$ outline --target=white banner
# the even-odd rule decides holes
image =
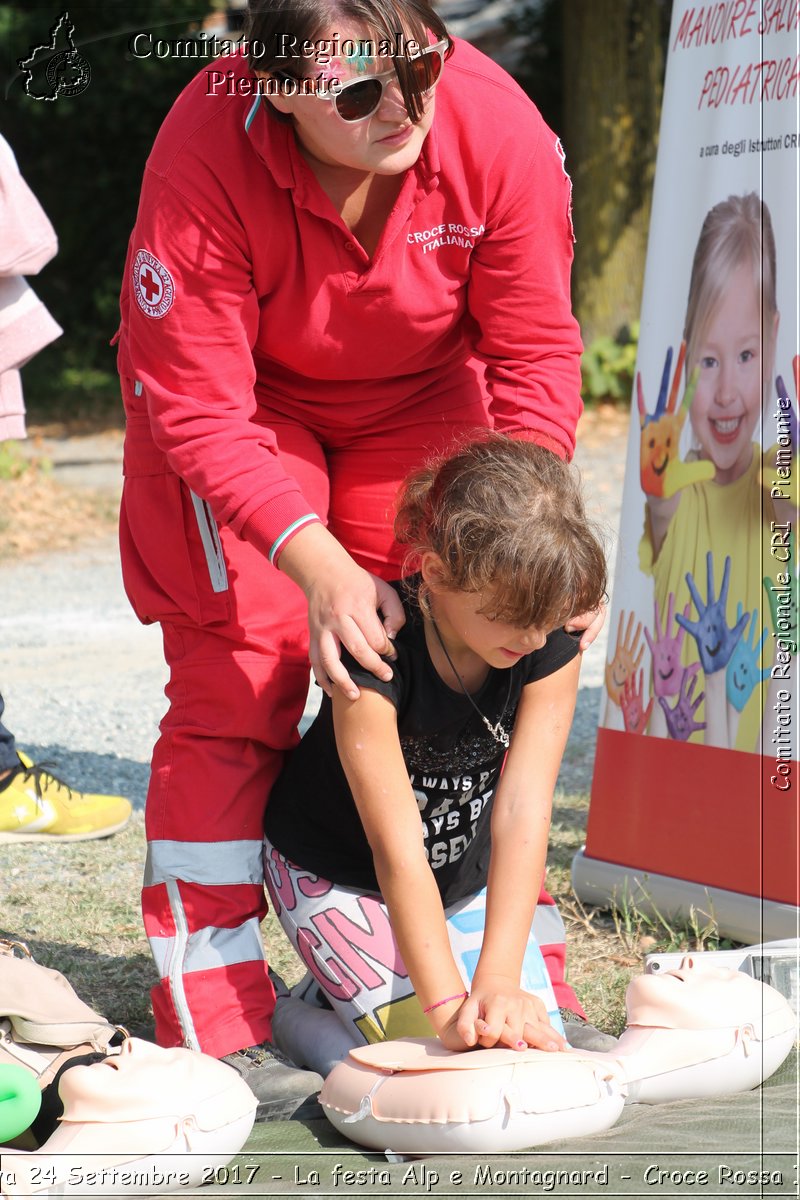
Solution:
[[[644,291],[608,654],[586,852],[575,860],[574,879],[578,894],[595,901],[627,884],[674,910],[698,902],[735,936],[787,936],[796,927],[798,756],[797,580],[798,452],[798,146],[800,7],[798,0],[729,0],[701,5],[674,0]]]

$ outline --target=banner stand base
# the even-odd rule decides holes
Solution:
[[[706,916],[715,919],[720,936],[747,944],[797,937],[800,929],[800,908],[791,905],[637,869],[590,857],[581,849],[573,858],[571,875],[573,891],[585,905],[620,907],[623,898],[647,915],[654,915],[654,909],[667,918],[687,917],[692,906],[701,914],[700,923],[704,925]]]

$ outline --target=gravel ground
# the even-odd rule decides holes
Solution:
[[[130,610],[122,587],[115,536],[107,534],[84,541],[78,548],[4,562],[0,587],[0,683],[6,703],[5,720],[34,760],[57,762],[59,775],[84,790],[126,794],[138,809],[144,806],[150,754],[164,706],[163,688],[166,679],[157,627],[141,627]],[[581,426],[577,459],[583,475],[591,511],[607,531],[613,566],[624,466],[627,419],[613,411],[588,414]],[[95,488],[112,497],[118,495],[121,447],[118,434],[39,441],[36,450],[52,459],[56,479],[72,488]],[[585,656],[577,712],[559,783],[568,792],[589,790],[608,628]],[[312,694],[305,715],[310,717],[315,703]]]

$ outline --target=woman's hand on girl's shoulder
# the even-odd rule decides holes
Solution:
[[[381,657],[395,657],[391,639],[406,621],[398,593],[387,583],[360,567],[322,524],[314,523],[299,531],[280,554],[280,569],[302,588],[308,601],[309,653],[314,678],[330,697],[334,686],[339,687],[349,699],[357,699],[360,693],[339,659],[343,645],[364,668],[383,680],[390,680],[393,672]]]
[[[580,633],[580,650],[585,651],[595,640],[602,629],[605,622],[607,610],[607,605],[604,600],[598,607],[587,613],[578,614],[570,619],[565,627],[567,633]]]

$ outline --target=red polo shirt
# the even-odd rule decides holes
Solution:
[[[571,191],[559,143],[534,106],[505,72],[465,42],[458,41],[437,89],[435,119],[417,164],[408,173],[372,260],[340,219],[297,147],[291,125],[274,119],[268,99],[213,89],[211,70],[233,71],[236,80],[250,76],[245,60],[231,57],[202,70],[178,98],[160,130],[148,162],[122,286],[121,375],[140,382],[135,395],[126,387],[130,444],[181,476],[222,521],[266,553],[289,525],[309,513],[309,504],[279,464],[266,413],[277,408],[323,431],[377,424],[382,415],[445,385],[471,362],[485,375],[495,427],[571,453],[580,410],[579,331],[570,307],[569,279],[572,256]],[[135,472],[142,457],[132,450],[127,468]]]

